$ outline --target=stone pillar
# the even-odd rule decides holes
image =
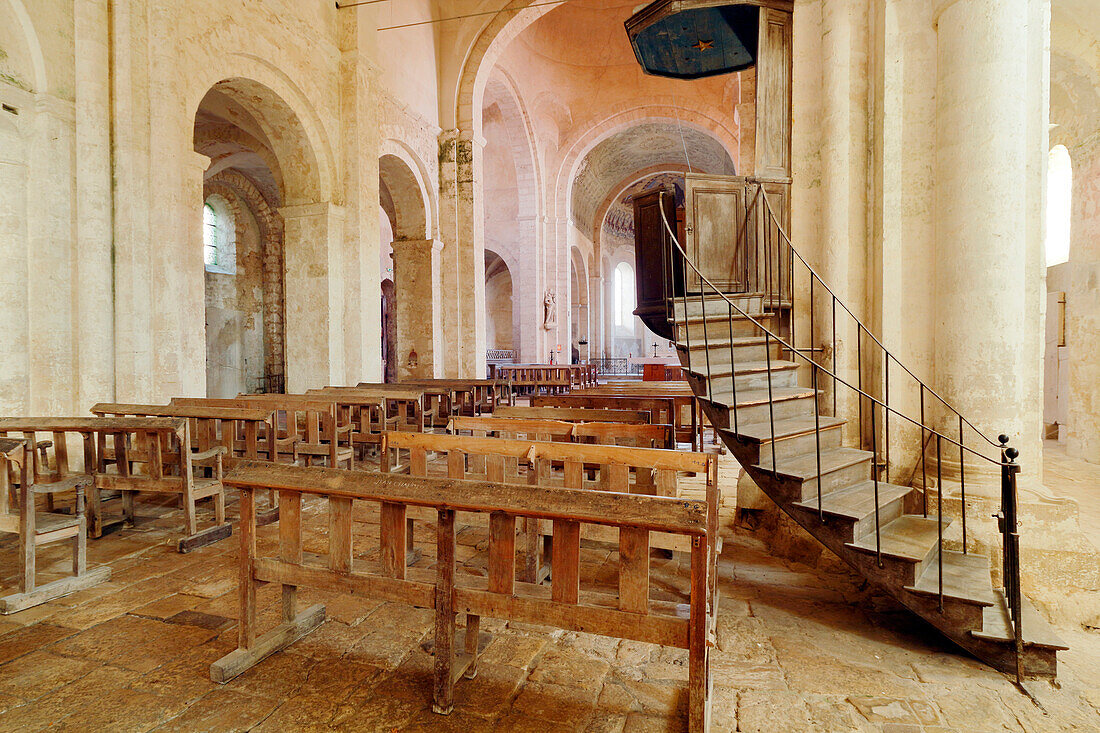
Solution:
[[[443,239],[441,289],[437,291],[442,305],[442,331],[444,350],[444,377],[482,377],[486,374],[483,186],[482,175],[483,139],[464,130],[446,130],[439,136],[440,188],[440,232]]]
[[[1091,141],[1070,149],[1073,168],[1071,255],[1067,265],[1069,275],[1066,290],[1066,332],[1069,357],[1066,390],[1066,448],[1069,455],[1100,464],[1100,404],[1096,391],[1100,381],[1100,361],[1095,357],[1100,351],[1100,217],[1095,213],[1100,210],[1100,141]]]
[[[381,274],[379,270],[379,190],[378,158],[379,138],[378,72],[367,56],[373,45],[377,17],[366,8],[338,13],[341,54],[340,67],[340,106],[344,168],[343,185],[346,210],[343,247],[347,264],[341,276],[345,278],[346,292],[343,317],[345,324],[345,373],[342,383],[352,384],[381,381]]]
[[[308,389],[341,383],[344,378],[344,349],[342,316],[344,312],[343,265],[340,243],[342,239],[343,210],[331,203],[325,202],[284,207],[279,210],[284,219],[285,242],[286,378],[288,392],[302,392]]]
[[[589,349],[590,358],[596,358],[605,356],[604,340],[605,336],[604,311],[604,295],[603,278],[598,275],[590,275],[589,280],[589,320],[590,324]]]
[[[0,410],[9,415],[26,415],[28,409],[29,367],[29,346],[27,288],[28,277],[27,202],[27,158],[23,137],[15,124],[0,118],[0,233],[0,260],[4,263],[0,270],[0,319],[5,324],[3,348],[0,348]],[[29,92],[26,101],[31,101]]]
[[[936,173],[935,288],[932,295],[936,305],[936,384],[942,395],[987,435],[1009,434],[1034,477],[1041,471],[1041,323],[1038,296],[1043,276],[1036,269],[1042,241],[1029,220],[1040,215],[1028,189],[1033,147],[1045,152],[1045,129],[1029,118],[1029,106],[1040,102],[1044,81],[1031,73],[1036,62],[1033,34],[1043,32],[1028,17],[1034,0],[940,0],[937,6]],[[942,427],[950,432],[958,429],[956,417],[944,416]]]
[[[112,308],[112,173],[111,169],[109,19],[107,0],[77,0],[74,4],[74,42],[76,58],[82,61],[75,67],[75,232],[80,254],[75,263],[75,320],[78,326],[74,335],[76,369],[75,400],[79,406],[115,399],[113,352],[104,346],[113,343],[115,338]]]
[[[394,240],[393,247],[396,333],[396,372],[399,380],[411,378],[426,379],[442,377],[445,359],[442,334],[441,299],[432,295],[441,292],[441,255],[444,246],[439,240]]]

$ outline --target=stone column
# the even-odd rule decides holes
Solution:
[[[381,382],[381,276],[379,270],[379,190],[378,158],[379,138],[378,72],[367,56],[373,44],[377,18],[366,8],[338,13],[341,54],[340,67],[340,106],[344,168],[343,186],[346,211],[343,246],[347,265],[341,275],[346,278],[346,293],[343,317],[345,324],[345,375],[342,383],[355,384],[361,381]]]
[[[441,288],[437,293],[442,305],[442,331],[444,350],[444,375],[450,377],[482,377],[486,374],[485,354],[484,212],[483,207],[482,155],[485,140],[464,130],[447,130],[440,134],[440,232],[443,239]]]
[[[344,352],[342,316],[344,312],[343,265],[340,243],[342,239],[343,210],[332,203],[325,202],[284,207],[280,209],[285,224],[285,241],[286,379],[288,392],[302,392],[308,389],[341,383],[344,377]]]
[[[441,255],[444,246],[439,240],[394,240],[393,247],[396,334],[396,372],[399,380],[408,378],[427,379],[442,377],[445,358],[442,335],[441,300],[433,295],[441,291]]]
[[[104,346],[113,343],[115,338],[112,308],[112,173],[111,169],[109,19],[107,0],[76,0],[74,7],[74,41],[76,58],[81,59],[75,70],[75,231],[80,253],[75,264],[76,331],[74,338],[76,369],[75,400],[79,406],[115,399],[113,350]]]
[[[1041,470],[1041,358],[1039,292],[1043,276],[1037,269],[1042,239],[1030,220],[1040,215],[1028,187],[1033,149],[1045,151],[1045,129],[1029,118],[1029,106],[1040,102],[1044,81],[1032,72],[1036,63],[1035,34],[1043,33],[1029,16],[1033,0],[941,0],[937,5],[937,70],[935,230],[936,384],[942,395],[987,435],[1009,434],[1034,477]],[[942,427],[950,432],[958,429],[957,418],[944,415]]]
[[[28,186],[27,155],[23,136],[14,124],[0,118],[0,233],[0,260],[4,263],[0,271],[0,319],[5,324],[3,348],[0,348],[0,410],[9,415],[25,415],[28,409],[29,365],[29,341],[27,291],[28,276],[27,201]],[[31,103],[31,95],[27,92],[26,101]]]
[[[604,340],[605,336],[604,309],[604,295],[603,278],[598,275],[590,275],[589,280],[589,309],[590,335],[589,354],[592,359],[605,356]]]

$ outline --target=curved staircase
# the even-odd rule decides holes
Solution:
[[[665,218],[667,250],[666,272],[680,272],[670,264],[676,256],[684,262],[683,273],[694,272],[703,292],[691,292],[686,279],[666,288],[666,318],[686,374],[712,425],[753,480],[779,507],[838,557],[974,656],[1022,681],[1025,676],[1055,676],[1058,650],[1066,649],[1020,593],[1018,536],[1016,532],[1015,451],[978,433],[964,441],[963,425],[974,428],[919,379],[921,418],[901,414],[890,397],[890,369],[904,369],[836,297],[795,250],[772,212],[762,187],[757,187],[756,216],[771,218],[775,238],[756,242],[762,272],[755,282],[771,285],[752,292],[719,292],[686,255]],[[966,471],[975,476],[980,465],[993,482],[999,473],[1002,485],[1003,587],[993,588],[992,560],[968,547],[964,519],[962,544],[945,544],[944,536],[953,521],[941,508],[945,463],[936,458],[938,451],[966,457],[954,466],[965,500]],[[889,435],[890,426],[905,422],[917,441],[923,485],[890,484]],[[849,384],[836,371],[836,315],[851,316],[860,361],[858,384]],[[795,313],[810,310],[809,346],[797,347],[792,331]],[[849,389],[859,413],[848,418],[837,414],[835,394]],[[862,377],[872,357],[864,352],[868,343],[876,356],[879,376],[885,363],[886,383]],[[832,347],[816,349],[815,332],[827,332],[832,325]],[[944,425],[944,415],[958,421],[959,431],[949,436],[932,425]],[[937,403],[939,422],[925,416],[925,398]],[[814,321],[814,302],[818,314],[832,312],[833,323]],[[796,292],[794,272],[798,272],[801,291]],[[821,388],[831,386],[833,399]]]

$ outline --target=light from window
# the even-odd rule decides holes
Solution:
[[[207,271],[226,274],[235,274],[236,255],[235,250],[235,233],[231,215],[224,201],[219,196],[211,196],[203,206],[203,235],[204,263]]]
[[[623,327],[630,327],[633,323],[633,312],[636,306],[635,287],[635,280],[633,270],[628,263],[623,262],[616,266],[613,276],[613,287],[614,321],[616,326]]]
[[[1056,145],[1050,150],[1048,166],[1045,254],[1047,267],[1068,262],[1070,252],[1070,232],[1072,212],[1072,165],[1067,148],[1063,145]]]

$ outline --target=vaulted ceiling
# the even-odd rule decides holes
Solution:
[[[658,166],[681,167],[699,172],[727,175],[733,175],[735,171],[731,156],[719,142],[707,134],[673,121],[651,121],[632,126],[605,139],[592,148],[580,163],[573,183],[571,205],[573,221],[582,232],[592,232],[596,211],[604,201],[623,187],[624,180],[633,175]]]

